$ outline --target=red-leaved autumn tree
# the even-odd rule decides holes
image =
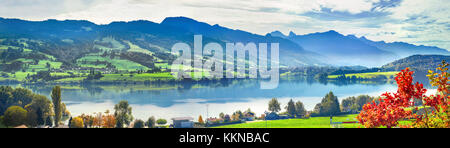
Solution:
[[[389,93],[387,92],[382,95],[378,101],[373,101],[363,106],[363,109],[360,114],[356,117],[363,126],[370,128],[385,126],[389,128],[398,126],[400,120],[412,120],[411,124],[405,124],[400,127],[432,128],[430,127],[446,128],[450,127],[449,115],[450,115],[449,103],[450,97],[449,93],[450,86],[448,78],[450,75],[447,71],[449,64],[443,61],[437,69],[437,73],[430,71],[428,76],[430,80],[430,85],[439,87],[437,88],[438,95],[425,96],[426,91],[423,87],[423,85],[417,82],[414,85],[412,75],[414,73],[407,68],[398,73],[395,79],[399,88],[396,93]],[[423,101],[423,106],[420,113],[418,107],[414,105],[414,99],[419,99]]]
[[[398,89],[396,93],[384,93],[377,102],[375,100],[370,103],[364,105],[363,109],[357,118],[361,124],[365,127],[372,128],[376,127],[385,126],[389,128],[397,126],[399,120],[411,118],[413,114],[411,110],[405,110],[409,107],[414,106],[414,99],[422,99],[426,91],[423,87],[423,85],[418,82],[414,84],[412,74],[414,73],[407,68],[398,73],[395,79],[398,85]]]
[[[442,60],[442,62],[437,69],[436,67],[436,72],[430,70],[427,75],[430,81],[430,85],[437,87],[437,92],[436,96],[432,95],[429,97],[424,97],[423,100],[424,104],[427,108],[423,109],[425,113],[418,115],[414,115],[416,120],[412,123],[410,127],[425,128],[450,128],[450,110],[449,106],[450,104],[449,100],[450,96],[449,94],[450,90],[450,86],[449,79],[450,74],[447,72],[449,64]]]

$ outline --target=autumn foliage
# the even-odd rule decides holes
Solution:
[[[449,127],[449,110],[448,93],[449,89],[447,68],[448,64],[444,62],[438,69],[439,73],[435,73],[431,70],[428,76],[430,79],[432,86],[438,86],[438,95],[425,96],[426,90],[419,82],[413,83],[413,71],[411,71],[407,68],[398,73],[395,79],[398,86],[397,92],[393,93],[386,92],[381,96],[379,100],[375,100],[370,103],[364,105],[362,111],[357,117],[360,123],[365,127],[371,128],[384,126],[389,128],[394,127]],[[414,103],[415,99],[423,100],[424,106],[422,113],[420,115],[417,108]],[[399,121],[403,120],[409,120],[411,124],[408,124],[399,126]],[[429,110],[433,107],[433,111]]]
[[[116,120],[114,115],[109,112],[109,110],[107,110],[107,111],[103,113],[99,112],[100,113],[94,113],[94,115],[84,114],[74,118],[78,118],[82,121],[75,121],[77,122],[81,122],[83,127],[77,127],[80,128],[86,127],[89,128],[93,127],[96,128],[114,128],[116,125]],[[75,120],[71,120],[73,121]]]

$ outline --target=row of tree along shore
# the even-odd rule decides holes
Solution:
[[[281,105],[276,98],[271,99],[268,104],[268,108],[269,112],[262,114],[258,117],[249,109],[243,112],[239,110],[235,112],[231,115],[220,113],[218,118],[207,118],[206,122],[201,115],[193,127],[206,127],[245,122],[251,120],[272,120],[294,118],[306,118],[320,116],[334,116],[343,114],[358,113],[357,120],[365,127],[429,127],[450,128],[450,101],[450,88],[448,68],[449,64],[444,61],[437,67],[436,72],[430,70],[428,75],[431,85],[437,87],[437,93],[429,96],[425,95],[427,90],[418,82],[414,83],[412,75],[415,73],[407,68],[398,73],[395,79],[397,83],[398,90],[392,94],[387,92],[376,98],[365,95],[345,98],[340,103],[337,97],[331,91],[322,98],[321,102],[317,104],[312,111],[307,111],[301,101],[295,102],[291,99],[284,108],[285,112],[281,112]],[[44,96],[34,93],[27,89],[21,88],[13,88],[9,86],[0,86],[0,127],[59,127],[82,128],[122,128],[131,127],[136,128],[173,127],[173,125],[167,126],[167,120],[150,117],[145,121],[138,119],[134,120],[132,113],[132,107],[124,99],[114,106],[114,113],[110,113],[108,110],[103,113],[85,114],[75,117],[71,117],[65,105],[62,101],[61,90],[61,86],[55,86],[52,90],[51,95],[51,100]],[[400,124],[400,121],[406,121],[408,124]],[[65,120],[68,120],[67,124],[63,124]]]
[[[147,127],[151,128],[162,127],[172,127],[168,123],[166,119],[157,119],[152,116],[145,120],[139,119],[135,119],[132,115],[132,107],[124,99],[114,106],[114,112],[109,111],[86,114],[84,113],[75,117],[71,116],[70,111],[66,108],[66,104],[62,102],[61,90],[61,86],[55,86],[52,90],[50,100],[45,96],[34,93],[31,90],[23,88],[13,88],[9,86],[0,86],[0,125],[7,127],[37,127],[88,128],[118,128],[133,127],[140,128]],[[301,101],[295,102],[291,99],[284,108],[287,110],[281,113],[281,105],[275,97],[268,104],[268,112],[257,117],[255,113],[249,109],[245,111],[238,110],[231,114],[220,113],[218,117],[204,119],[201,115],[193,126],[198,127],[205,127],[229,124],[240,123],[244,121],[255,120],[271,120],[287,118],[305,118],[317,116],[326,116],[350,113],[355,113],[360,110],[362,105],[372,100],[372,97],[365,95],[347,98],[342,101],[341,105],[334,94],[330,91],[312,111],[307,111]]]

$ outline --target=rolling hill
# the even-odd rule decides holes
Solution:
[[[450,61],[450,56],[440,55],[415,55],[400,59],[382,66],[381,68],[385,70],[386,71],[399,71],[408,67],[415,71],[421,71],[425,72],[429,70],[435,70],[438,66],[444,60],[448,62]]]
[[[126,22],[114,22],[104,25],[99,25],[86,21],[68,20],[60,21],[56,20],[36,21],[30,21],[15,19],[10,19],[0,18],[0,48],[25,49],[32,51],[33,55],[26,53],[3,52],[3,59],[9,63],[17,61],[14,66],[2,65],[2,70],[6,67],[17,67],[14,71],[32,71],[32,69],[22,68],[28,63],[21,61],[22,59],[37,60],[50,60],[45,58],[36,59],[36,55],[43,57],[53,56],[52,62],[60,62],[64,70],[85,69],[92,68],[101,69],[105,71],[130,70],[137,70],[135,68],[146,70],[157,67],[162,68],[158,65],[163,65],[167,66],[176,57],[170,54],[170,49],[175,43],[182,42],[193,45],[193,36],[196,34],[203,34],[203,43],[216,42],[224,46],[226,42],[241,42],[270,43],[275,42],[280,43],[280,65],[293,67],[302,66],[325,65],[319,59],[321,56],[315,53],[306,51],[300,46],[288,40],[263,36],[249,33],[244,31],[230,29],[216,25],[212,26],[208,24],[183,17],[166,18],[162,23],[156,23],[142,20]],[[123,68],[123,62],[136,66],[128,67],[132,69]],[[34,65],[39,62],[29,64]]]
[[[29,21],[25,20],[0,18],[0,71],[10,73],[3,76],[18,75],[21,79],[35,74],[40,71],[60,72],[63,77],[68,73],[85,77],[82,73],[88,73],[92,69],[106,73],[161,71],[167,70],[176,56],[171,54],[170,50],[175,43],[183,42],[193,46],[193,36],[197,34],[203,35],[203,43],[216,42],[225,47],[225,43],[231,42],[256,43],[280,43],[280,66],[285,67],[330,66],[354,66],[359,65],[372,67],[379,66],[399,58],[402,53],[406,48],[411,49],[407,54],[422,53],[435,53],[446,55],[448,51],[436,47],[418,46],[405,43],[394,43],[374,42],[363,38],[359,38],[349,35],[345,36],[335,31],[298,35],[292,32],[287,37],[280,32],[274,32],[264,36],[240,30],[232,29],[217,25],[211,25],[207,23],[184,17],[169,17],[158,23],[142,20],[126,22],[113,22],[109,24],[99,25],[88,21],[78,20],[63,20]]]

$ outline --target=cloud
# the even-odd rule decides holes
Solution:
[[[398,6],[386,9],[390,14],[389,17],[398,21],[389,23],[384,24],[379,30],[388,30],[396,32],[396,35],[393,35],[390,40],[393,41],[398,40],[423,45],[436,46],[450,50],[450,42],[446,39],[450,38],[450,3],[446,0],[403,0]],[[383,38],[383,36],[378,36],[378,38]]]
[[[22,18],[27,19],[38,20],[45,19],[51,16],[75,11],[80,11],[84,9],[88,8],[94,5],[102,3],[108,0],[97,0],[93,1],[89,0],[2,0],[0,7],[0,16],[5,17]]]
[[[345,34],[353,34],[359,36],[365,36],[369,39],[391,41],[403,41],[412,43],[436,46],[443,48],[450,49],[450,43],[445,40],[449,38],[450,23],[449,0],[244,0],[163,0],[42,0],[3,0],[0,6],[0,17],[13,17],[32,20],[55,19],[80,19],[92,21],[99,24],[105,24],[115,21],[128,21],[142,19],[160,23],[165,17],[176,16],[184,16],[212,24],[219,24],[226,27],[243,30],[263,35],[274,30],[278,30],[284,33],[291,31],[301,34],[326,31],[332,29]]]

